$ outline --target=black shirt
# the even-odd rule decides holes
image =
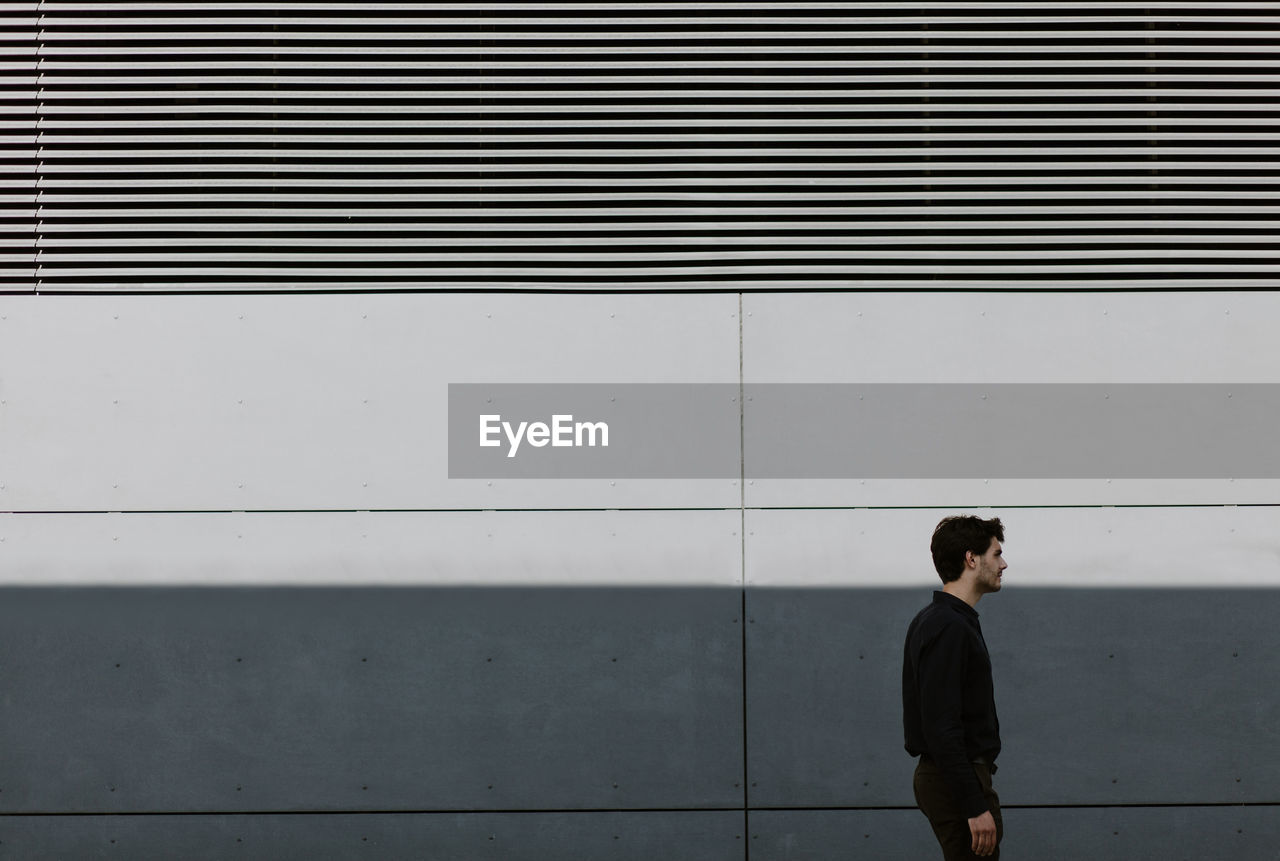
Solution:
[[[999,726],[995,708],[990,659],[975,610],[963,600],[938,590],[930,603],[916,615],[908,629],[904,651],[903,692],[905,748],[913,756],[927,754],[941,768],[965,814],[972,819],[989,809],[971,762],[982,756],[993,761],[1000,752]]]

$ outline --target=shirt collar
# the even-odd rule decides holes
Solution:
[[[934,597],[934,603],[942,604],[956,610],[966,613],[976,619],[979,615],[976,610],[963,600],[944,591],[938,590],[933,593]]]

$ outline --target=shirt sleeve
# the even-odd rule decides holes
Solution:
[[[964,684],[970,648],[969,635],[962,623],[954,623],[946,626],[921,652],[918,669],[922,731],[931,757],[941,770],[963,812],[970,818],[977,817],[989,809],[966,748],[962,718]]]

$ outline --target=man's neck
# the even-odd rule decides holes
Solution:
[[[982,593],[975,589],[972,584],[960,579],[943,584],[943,591],[958,598],[966,603],[971,607],[975,607],[982,596]]]

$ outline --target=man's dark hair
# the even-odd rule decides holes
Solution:
[[[935,568],[944,583],[953,582],[962,575],[965,567],[966,552],[972,552],[976,557],[985,554],[990,547],[992,538],[1004,542],[1003,526],[999,518],[984,519],[971,515],[959,515],[945,518],[939,522],[933,533],[930,548]]]

